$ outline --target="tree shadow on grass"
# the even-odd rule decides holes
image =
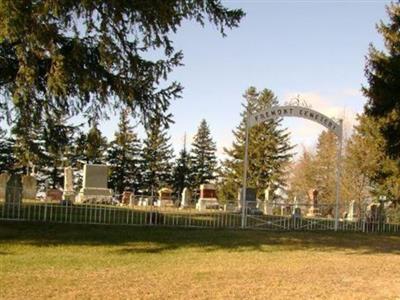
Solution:
[[[0,245],[4,243],[13,243],[33,245],[39,247],[49,247],[57,245],[98,246],[120,246],[112,250],[118,254],[146,253],[155,254],[191,247],[197,247],[196,251],[207,252],[222,250],[235,252],[250,251],[270,252],[283,251],[311,250],[320,251],[344,251],[348,254],[370,254],[385,253],[400,254],[400,235],[367,234],[346,232],[277,232],[252,230],[200,229],[149,227],[84,225],[36,223],[18,222],[0,222]]]

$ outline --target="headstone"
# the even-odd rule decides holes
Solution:
[[[318,191],[315,189],[310,189],[308,195],[311,201],[311,206],[308,211],[307,216],[312,217],[320,216],[320,212],[318,206]]]
[[[37,187],[37,181],[35,177],[31,175],[23,175],[22,178],[23,192],[23,196],[22,194],[23,199],[36,199]]]
[[[292,214],[295,214],[295,211],[298,207],[299,209],[299,203],[297,199],[297,196],[294,196],[292,211]]]
[[[238,212],[238,207],[235,202],[229,202],[225,204],[224,205],[224,211],[227,212]]]
[[[7,173],[1,173],[0,176],[0,199],[2,199],[4,200],[6,196],[6,189],[7,183],[10,177],[11,176]]]
[[[63,196],[63,192],[59,189],[48,189],[46,192],[46,201],[55,201],[60,202],[62,200]]]
[[[254,203],[256,204],[257,200],[256,195],[256,190],[253,188],[246,188],[246,206],[248,207]],[[241,187],[238,192],[238,204],[239,208],[241,208],[243,201],[243,190]]]
[[[159,197],[156,203],[156,206],[161,207],[172,207],[174,206],[174,202],[172,198],[172,190],[168,188],[164,187],[158,191]]]
[[[252,213],[259,213],[259,212],[256,194],[256,190],[253,188],[246,188],[246,204],[247,212],[251,214]],[[241,187],[238,192],[238,206],[240,210],[242,209],[243,199],[243,190]]]
[[[203,211],[207,209],[219,209],[220,206],[218,200],[217,201],[216,190],[215,185],[211,184],[202,184],[200,187],[200,197],[197,203],[196,204],[196,209],[200,211]]]
[[[191,203],[192,199],[191,191],[187,188],[185,187],[182,192],[182,198],[180,207],[182,208],[186,208],[189,207],[190,203]]]
[[[137,202],[137,198],[133,192],[132,192],[129,199],[129,206],[134,206],[138,204]]]
[[[290,205],[286,205],[282,204],[280,208],[281,213],[281,217],[282,216],[290,215],[291,213],[291,209]]]
[[[301,213],[302,215],[301,210],[301,208],[300,207],[296,207],[294,210],[293,214],[291,215],[295,218],[301,218]]]
[[[264,194],[265,197],[264,202],[264,214],[271,215],[273,214],[273,206],[270,200],[270,189],[269,187],[265,189]]]
[[[15,205],[20,205],[22,201],[22,196],[23,188],[21,179],[21,175],[17,174],[13,174],[9,179],[6,186],[6,192],[5,201],[6,205],[12,205],[17,206]]]
[[[354,208],[355,204],[355,200],[351,200],[353,201],[350,201],[349,205],[349,209],[346,217],[347,220],[352,221],[356,218]]]
[[[86,202],[108,204],[112,203],[112,191],[107,187],[108,175],[108,166],[104,165],[95,164],[91,165],[85,164],[83,171],[83,186],[79,193],[78,201],[83,203]]]
[[[153,204],[152,197],[142,197],[144,196],[140,197],[138,204],[140,206],[152,206]]]
[[[75,201],[75,193],[73,183],[73,171],[72,167],[67,167],[65,168],[64,169],[64,189],[62,198],[65,200],[73,202]]]
[[[129,190],[125,190],[122,195],[121,202],[122,204],[126,205],[130,204],[130,200],[133,193],[133,192]]]

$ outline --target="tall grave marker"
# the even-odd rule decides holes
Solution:
[[[111,190],[107,188],[108,176],[108,166],[104,165],[96,164],[91,165],[85,164],[83,171],[83,186],[79,193],[78,201],[81,202],[106,203],[111,203],[112,199],[112,194]]]
[[[63,197],[62,195],[63,200],[72,201],[72,203],[75,199],[75,195],[73,183],[73,172],[72,167],[67,167],[65,168],[64,169],[64,186]]]

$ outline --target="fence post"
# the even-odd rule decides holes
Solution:
[[[45,222],[47,217],[47,200],[45,200],[44,213],[43,221]]]

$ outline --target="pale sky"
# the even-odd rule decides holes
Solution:
[[[171,73],[169,79],[181,82],[184,87],[182,98],[173,102],[170,109],[175,121],[169,131],[176,153],[182,148],[184,132],[190,141],[203,117],[207,120],[221,157],[223,147],[232,144],[232,129],[238,125],[240,118],[242,95],[249,86],[272,89],[282,104],[298,94],[316,109],[332,117],[345,117],[348,130],[354,122],[355,115],[362,111],[365,100],[360,91],[361,85],[365,82],[364,73],[365,57],[370,43],[382,48],[382,40],[375,27],[376,23],[386,18],[385,6],[389,1],[261,1],[222,1],[229,7],[243,9],[247,14],[238,28],[227,32],[227,37],[223,38],[213,26],[208,25],[204,28],[192,22],[186,22],[173,38],[176,49],[182,49],[184,53],[184,65]],[[292,134],[292,143],[310,146],[314,145],[323,127],[306,120],[289,118],[284,123]],[[101,129],[108,138],[112,138],[118,120],[117,116],[102,124]]]

